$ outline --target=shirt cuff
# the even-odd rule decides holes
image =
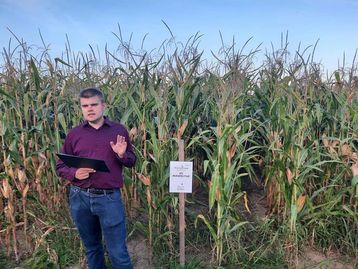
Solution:
[[[76,179],[75,176],[76,172],[78,168],[71,167],[70,169],[69,167],[69,180],[72,181]]]
[[[121,160],[122,160],[126,159],[127,153],[128,152],[124,152],[123,156],[121,157],[117,154],[116,154],[118,159]]]

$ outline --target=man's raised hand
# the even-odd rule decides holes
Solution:
[[[125,137],[118,135],[117,136],[117,140],[115,144],[113,141],[110,141],[110,145],[111,145],[113,151],[121,158],[123,157],[127,147],[127,142],[125,141]]]

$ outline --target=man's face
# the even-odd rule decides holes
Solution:
[[[84,119],[93,124],[99,123],[102,120],[105,107],[105,105],[102,101],[99,96],[92,96],[94,97],[86,98],[80,98],[80,104]]]

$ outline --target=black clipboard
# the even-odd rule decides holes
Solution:
[[[110,172],[110,171],[106,164],[104,160],[101,160],[89,158],[66,154],[60,153],[55,154],[64,162],[66,166],[78,168],[91,168],[97,171],[106,172]]]

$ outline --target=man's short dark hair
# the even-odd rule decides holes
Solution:
[[[90,98],[96,96],[97,96],[102,100],[100,101],[104,102],[104,96],[100,88],[94,87],[89,87],[91,88],[86,88],[80,91],[79,98]]]

